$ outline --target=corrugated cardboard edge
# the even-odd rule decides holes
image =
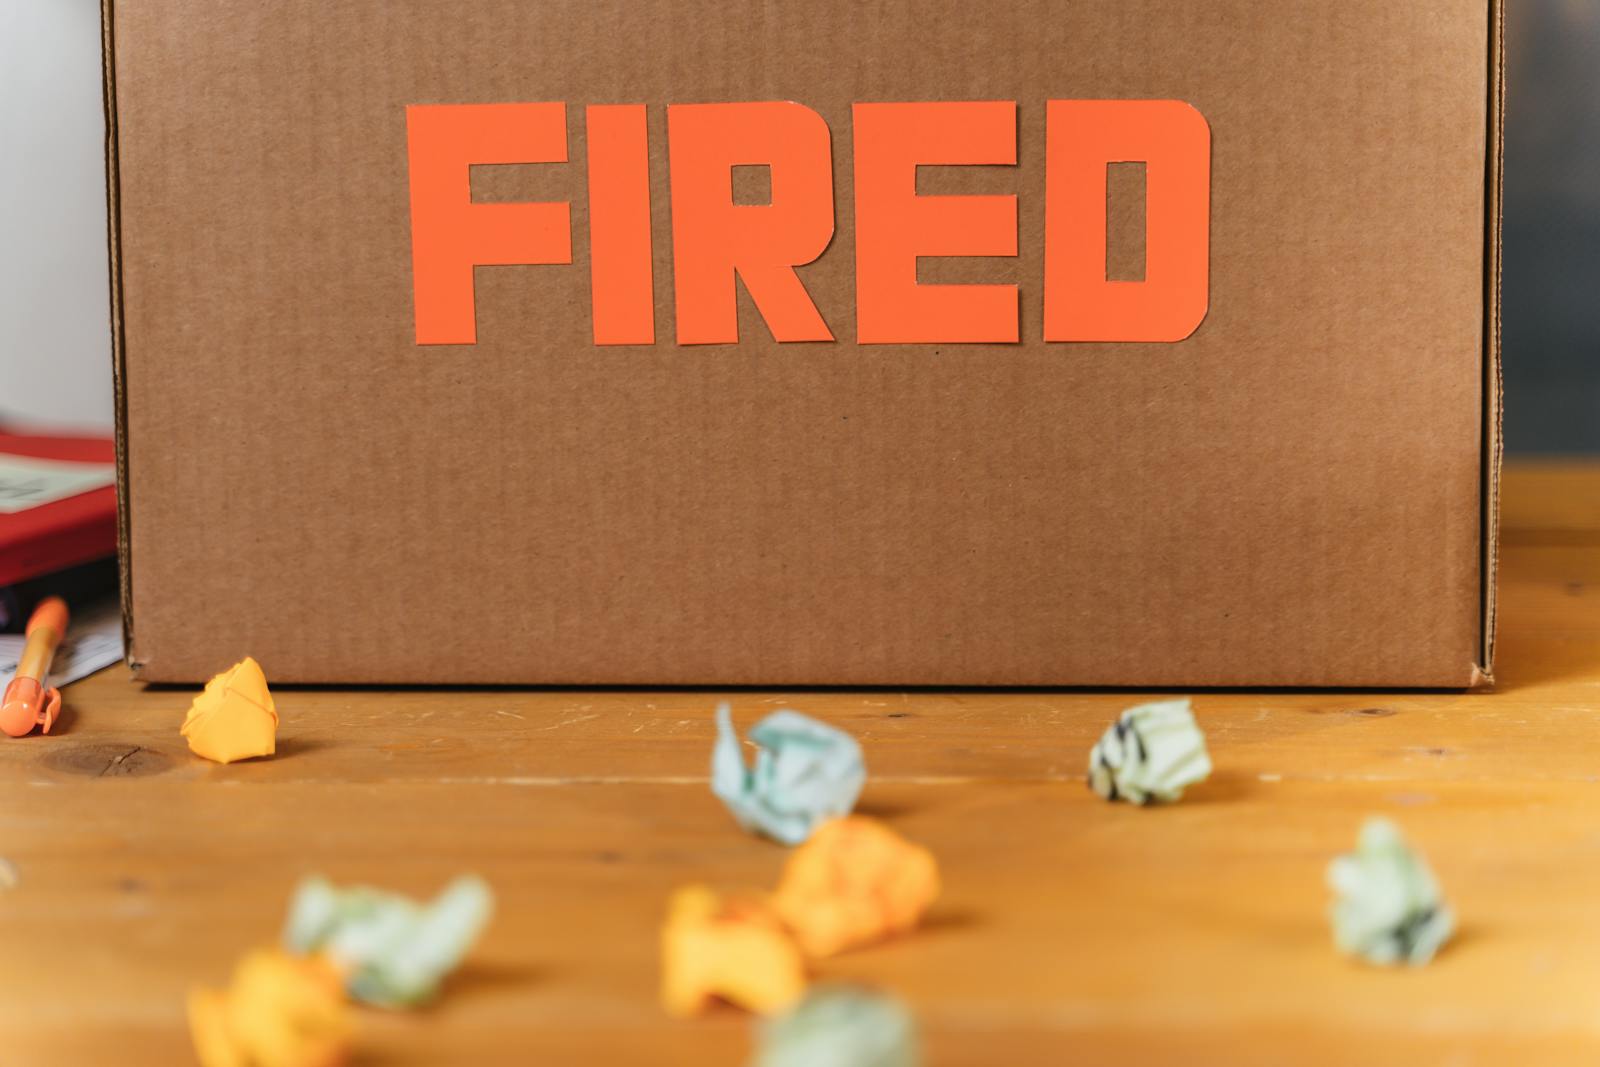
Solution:
[[[101,0],[103,93],[104,102],[111,353],[114,388],[116,472],[117,476],[119,585],[125,656],[128,665],[136,671],[140,668],[135,657],[131,586],[130,527],[130,502],[127,451],[127,416],[121,244],[120,187],[116,90],[113,0]]]
[[[1505,77],[1505,0],[1491,0],[1489,7],[1490,29],[1488,124],[1486,180],[1485,297],[1485,368],[1481,567],[1483,589],[1481,662],[1471,670],[1471,688],[1492,687],[1496,637],[1500,486],[1503,455],[1503,413],[1501,351],[1502,300],[1502,228],[1506,84]]]

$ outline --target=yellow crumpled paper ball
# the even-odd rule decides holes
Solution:
[[[223,763],[274,754],[278,716],[262,670],[253,658],[246,657],[243,661],[208,682],[203,692],[195,698],[181,730],[193,752],[207,759]]]
[[[809,957],[825,957],[914,929],[939,892],[937,864],[929,851],[904,839],[879,821],[865,816],[851,816],[827,822],[790,855],[772,905]]]
[[[717,997],[759,1014],[771,1014],[783,1010],[799,1000],[807,986],[803,956],[783,924],[759,897],[721,895],[701,885],[679,889],[672,897],[662,937],[663,965],[662,1000],[668,1013],[680,1017],[695,1015]]]
[[[228,990],[196,989],[189,994],[188,1011],[191,1034],[202,1067],[337,1067],[346,1062],[354,1030],[338,974],[330,963],[318,958],[298,958],[274,949],[256,949],[241,959]]]

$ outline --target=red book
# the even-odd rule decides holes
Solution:
[[[0,588],[115,554],[117,538],[114,442],[110,438],[34,436],[0,432]]]

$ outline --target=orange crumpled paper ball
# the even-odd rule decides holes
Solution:
[[[212,679],[192,704],[181,730],[193,752],[207,759],[223,763],[274,754],[278,716],[262,670],[253,658],[246,657],[242,662]]]
[[[758,897],[723,895],[703,886],[689,886],[674,893],[662,937],[663,965],[662,1000],[667,1012],[683,1018],[704,1010],[715,997],[760,1014],[773,1014],[799,1001],[806,987],[805,962],[791,935],[770,908]]]
[[[190,993],[188,1004],[189,1023],[196,1052],[203,1067],[338,1067],[346,1062],[354,1030],[344,996],[341,978],[331,964],[320,958],[293,957],[277,949],[261,948],[249,953],[239,962],[228,990],[196,989]]]
[[[790,855],[772,905],[808,957],[821,958],[909,931],[917,925],[940,891],[937,865],[930,851],[904,839],[878,820],[863,816],[851,816],[826,822]]]

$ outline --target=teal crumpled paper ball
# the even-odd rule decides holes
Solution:
[[[711,783],[714,794],[724,802],[741,826],[791,846],[803,843],[822,822],[851,814],[864,785],[866,774],[860,746],[849,734],[792,710],[779,710],[763,718],[750,732],[750,739],[759,747],[753,767],[746,764],[731,718],[731,710],[725,702],[717,708],[718,738],[713,753]]]

